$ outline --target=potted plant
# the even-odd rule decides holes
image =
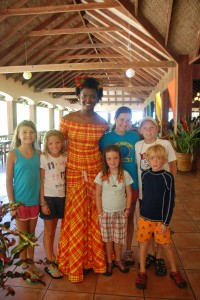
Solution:
[[[191,171],[192,167],[192,163],[194,159],[195,153],[196,150],[200,142],[200,127],[193,122],[191,120],[189,117],[184,117],[179,120],[177,124],[177,131],[175,132],[172,130],[168,130],[169,141],[170,141],[177,154],[177,167],[179,171]]]

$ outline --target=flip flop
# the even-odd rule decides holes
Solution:
[[[32,271],[38,278],[42,278],[44,275],[44,273],[41,269],[37,268],[37,270],[32,270]],[[39,274],[40,274],[40,275],[39,276]]]
[[[52,275],[59,272],[60,274],[60,271],[56,268],[55,268],[51,270],[47,267],[44,268],[44,269],[46,273],[50,275],[53,279],[62,279],[63,277],[63,275],[58,276],[54,276]]]
[[[31,277],[26,279],[26,282],[30,284],[31,285],[35,285],[41,283],[37,280],[39,279],[36,275],[32,275]]]

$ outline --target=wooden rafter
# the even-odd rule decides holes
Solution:
[[[1,13],[2,17],[6,17],[24,15],[31,15],[35,14],[40,15],[56,13],[64,13],[76,11],[81,11],[99,9],[117,8],[120,5],[116,2],[107,0],[109,1],[103,2],[96,2],[89,4],[81,4],[83,3],[77,4],[62,5],[54,6],[35,7],[23,8],[13,8],[2,10]]]
[[[115,69],[122,69],[126,70],[128,68],[167,68],[174,67],[177,65],[172,61],[141,61],[137,62],[114,62],[92,63],[84,63],[62,64],[58,64],[36,65],[13,66],[0,67],[0,74],[18,73],[22,73],[26,71],[33,72],[43,72],[55,71],[78,70],[89,70],[94,69],[98,70]]]
[[[173,4],[173,0],[168,0],[168,7],[167,22],[166,26],[165,41],[165,48],[168,44],[169,32],[171,19],[172,11]]]

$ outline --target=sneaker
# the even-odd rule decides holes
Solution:
[[[176,285],[180,288],[185,288],[187,285],[186,281],[183,279],[179,272],[172,272],[171,271],[170,276],[174,281]]]
[[[140,289],[145,289],[147,285],[147,277],[146,273],[139,272],[138,275],[136,282],[136,287]]]
[[[135,260],[134,251],[130,250],[126,250],[124,256],[124,260],[126,265],[129,266],[130,266],[135,264]]]

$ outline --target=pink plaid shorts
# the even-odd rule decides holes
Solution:
[[[104,212],[100,215],[98,216],[102,239],[105,242],[113,242],[121,244],[124,244],[126,239],[127,229],[127,217],[124,216],[124,210],[122,211],[112,213]]]

